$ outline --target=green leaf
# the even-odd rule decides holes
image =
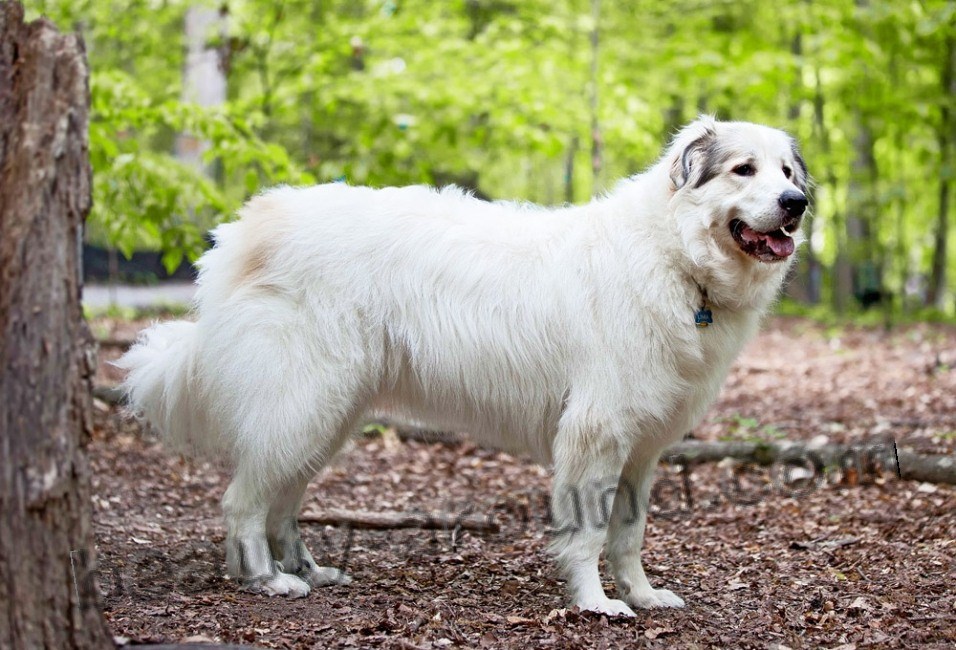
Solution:
[[[179,267],[183,260],[184,252],[181,248],[172,248],[166,250],[162,256],[162,263],[167,273],[171,275]]]

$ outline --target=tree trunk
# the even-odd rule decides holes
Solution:
[[[786,288],[787,295],[798,301],[811,304],[818,304],[821,296],[821,267],[813,247],[814,211],[810,209],[804,217],[803,227],[807,240],[793,269],[791,279]],[[804,51],[802,34],[803,26],[798,22],[790,42],[790,47],[795,73],[788,110],[788,122],[794,126],[798,123],[804,101],[803,63]],[[804,1],[805,10],[809,11],[809,2]]]
[[[90,338],[80,308],[80,259],[82,224],[91,204],[87,133],[88,105],[87,72],[82,41],[76,36],[62,36],[45,20],[24,24],[22,7],[15,2],[0,2],[0,364],[0,425],[2,432],[0,463],[0,648],[112,648],[95,587],[91,522],[89,470],[83,447],[90,428]]]
[[[953,175],[953,146],[954,130],[953,117],[949,101],[956,97],[956,75],[953,70],[956,66],[956,39],[951,34],[946,41],[946,50],[941,77],[942,101],[940,107],[940,124],[937,136],[940,154],[939,206],[934,235],[934,247],[927,303],[944,310],[947,290],[946,273],[948,262],[947,247],[949,228],[949,208],[950,182]]]
[[[819,66],[814,69],[815,81],[815,89],[813,101],[813,132],[821,154],[820,185],[825,186],[832,192],[836,190],[838,181],[834,169],[829,126],[826,121],[825,102],[821,80],[821,71]],[[825,285],[829,287],[832,306],[836,311],[841,312],[846,308],[845,299],[851,292],[849,277],[849,266],[845,262],[845,231],[843,215],[836,210],[832,210],[829,216],[831,232],[837,242],[838,256],[828,274],[829,282]],[[815,280],[818,300],[822,298],[824,285],[824,267],[817,259],[817,264],[813,271],[818,275]],[[808,228],[808,236],[812,233]]]
[[[589,101],[591,136],[592,197],[597,196],[601,190],[600,184],[601,174],[603,167],[603,138],[600,126],[599,117],[600,62],[599,56],[601,5],[600,0],[591,0],[591,16],[592,22],[590,36],[590,92]]]
[[[882,303],[885,297],[882,282],[882,261],[877,234],[880,209],[876,194],[878,175],[874,146],[875,137],[869,116],[859,104],[853,108],[854,124],[856,131],[853,143],[854,152],[847,189],[846,246],[838,258],[841,268],[842,291],[846,292],[845,280],[850,279],[852,294],[864,309]],[[866,86],[869,82],[869,66],[864,62],[861,69],[859,93],[866,93]],[[860,31],[866,41],[874,41],[869,23],[863,22],[860,26]],[[869,8],[869,0],[856,0],[856,6],[862,9]]]
[[[575,159],[579,145],[579,139],[576,134],[572,139],[566,154],[564,174],[564,199],[567,204],[572,204],[575,198],[574,185],[575,180],[574,177]]]
[[[880,301],[882,290],[874,233],[877,207],[873,194],[876,178],[876,163],[874,151],[874,137],[870,126],[860,110],[856,109],[856,136],[854,140],[854,158],[851,166],[850,179],[848,186],[846,227],[847,231],[847,250],[852,271],[852,292],[865,308]]]
[[[197,104],[204,107],[221,105],[226,99],[226,77],[221,67],[219,50],[208,43],[217,30],[222,36],[225,29],[224,10],[202,6],[192,6],[187,9],[185,19],[185,31],[187,46],[187,54],[183,77],[183,101]],[[211,168],[203,162],[202,158],[209,145],[193,134],[181,133],[176,141],[176,157],[182,161],[211,174]]]

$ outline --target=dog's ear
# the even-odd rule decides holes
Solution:
[[[791,148],[796,168],[793,183],[807,196],[811,185],[811,181],[806,164],[801,154],[798,146],[795,140],[791,140]]]
[[[672,161],[670,176],[674,189],[678,190],[688,185],[695,188],[699,187],[715,176],[717,171],[712,162],[715,156],[716,133],[711,127],[706,127],[704,132],[681,149],[680,147],[676,147],[677,151]]]

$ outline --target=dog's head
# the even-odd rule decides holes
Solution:
[[[806,167],[793,138],[780,130],[744,122],[718,122],[709,118],[700,118],[678,134],[668,153],[675,215],[684,240],[696,261],[705,263],[711,258],[735,257],[743,263],[778,265],[791,259],[796,248],[803,240],[800,225],[808,204],[807,190],[808,178]]]

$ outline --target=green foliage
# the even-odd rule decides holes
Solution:
[[[765,442],[784,438],[786,434],[779,428],[773,424],[761,426],[759,420],[739,414],[736,414],[724,420],[727,425],[727,434],[721,437],[721,440],[730,441]]]
[[[142,247],[163,249],[170,268],[202,251],[204,231],[232,213],[240,202],[264,185],[342,180],[373,185],[456,182],[475,185],[491,196],[559,203],[569,196],[580,202],[651,163],[672,131],[701,112],[768,123],[789,129],[799,138],[816,181],[810,251],[823,267],[823,298],[837,302],[850,288],[838,284],[841,255],[869,270],[873,282],[893,298],[892,314],[916,311],[925,300],[911,290],[928,274],[936,247],[932,235],[940,214],[940,183],[956,180],[956,163],[943,164],[956,139],[944,116],[956,113],[956,91],[943,86],[947,53],[956,35],[956,4],[942,0],[741,2],[601,3],[599,15],[586,0],[465,0],[449,3],[414,0],[229,0],[205,5],[226,10],[224,31],[208,35],[227,77],[228,101],[216,108],[194,106],[182,100],[186,10],[201,0],[35,0],[27,8],[85,36],[93,73],[90,143],[95,173],[95,204],[89,237],[127,252]],[[178,134],[189,133],[206,142],[207,171],[178,161],[172,153]],[[592,119],[599,125],[600,159],[592,166]],[[865,223],[865,238],[847,229],[851,219]],[[871,134],[872,161],[866,161],[863,133]],[[590,39],[596,28],[598,37],[596,69]],[[956,284],[956,261],[949,259],[950,283]],[[950,250],[956,250],[956,228],[950,228]]]
[[[164,263],[169,271],[176,269],[185,255],[194,260],[203,249],[203,231],[228,214],[242,197],[256,191],[263,182],[310,183],[314,178],[299,170],[283,147],[266,143],[257,136],[246,120],[228,113],[229,107],[206,108],[166,98],[159,101],[145,93],[133,77],[116,69],[92,75],[91,159],[94,169],[94,207],[90,222],[91,236],[115,247],[128,256],[137,248],[157,248],[164,251]],[[216,183],[195,167],[177,160],[173,155],[155,146],[156,142],[169,141],[173,133],[191,133],[206,142],[205,162],[221,161],[222,175],[232,183]]]
[[[52,0],[37,3],[39,11],[56,21],[81,31],[89,43],[91,67],[90,155],[94,171],[94,205],[88,224],[88,237],[95,242],[116,248],[129,257],[137,249],[163,250],[163,262],[170,273],[187,257],[194,261],[205,247],[205,231],[232,213],[241,201],[264,185],[278,183],[308,184],[315,181],[283,146],[266,142],[257,132],[261,115],[246,116],[239,106],[202,107],[181,100],[182,35],[184,15],[189,2],[166,0],[154,2],[81,2]],[[175,137],[185,132],[205,142],[204,162],[218,165],[218,180],[209,177],[203,170],[177,159],[172,152]]]
[[[102,307],[94,307],[84,304],[83,309],[85,319],[92,324],[94,337],[98,339],[108,336],[108,330],[97,331],[97,327],[103,328],[102,323],[96,324],[100,319],[128,322],[146,320],[158,320],[182,317],[188,314],[192,308],[188,305],[175,303],[154,305],[147,307],[132,307],[111,303]]]

